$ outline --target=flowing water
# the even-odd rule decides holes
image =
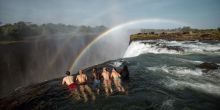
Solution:
[[[132,42],[125,53],[124,58],[112,61],[109,61],[94,67],[101,69],[104,65],[110,68],[113,66],[120,70],[124,64],[127,64],[130,74],[130,82],[122,82],[128,92],[125,94],[116,93],[108,97],[106,97],[102,91],[100,95],[96,95],[97,97],[96,101],[84,103],[82,102],[78,102],[71,97],[67,88],[61,85],[61,78],[26,87],[20,88],[10,95],[1,99],[0,101],[1,107],[0,105],[1,110],[6,109],[16,109],[29,110],[42,109],[49,110],[47,109],[56,110],[81,110],[85,109],[94,110],[118,110],[122,109],[133,110],[220,110],[220,68],[217,69],[206,71],[197,67],[200,64],[204,62],[211,62],[220,65],[220,41],[176,41],[154,40],[150,40],[146,41],[136,41]],[[85,72],[89,75],[91,71],[92,67],[85,69]]]

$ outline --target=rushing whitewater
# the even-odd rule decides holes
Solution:
[[[144,70],[148,71],[167,74],[166,76],[170,80],[164,82],[167,87],[176,88],[183,87],[181,88],[188,87],[193,88],[193,89],[220,96],[220,82],[218,81],[220,78],[220,69],[210,71],[207,73],[203,72],[201,68],[196,68],[196,65],[200,64],[204,62],[213,62],[219,65],[220,63],[220,42],[218,41],[178,41],[156,40],[147,40],[145,41],[135,41],[131,43],[126,52],[124,56],[126,58],[139,56],[141,58],[146,62],[142,66],[147,66]],[[156,62],[150,58],[155,54],[160,60],[161,58],[164,60],[159,61],[157,67],[152,65]],[[174,78],[168,76],[173,76],[177,78]],[[168,59],[163,59],[164,56]],[[169,61],[172,60],[172,62]],[[215,81],[212,80],[215,79]]]
[[[88,110],[88,109],[95,110],[170,110],[220,110],[220,68],[205,71],[197,66],[200,64],[206,62],[214,63],[220,65],[220,41],[176,41],[154,40],[150,40],[146,41],[135,41],[131,43],[124,55],[125,58],[107,62],[85,69],[85,73],[89,76],[91,73],[93,67],[97,68],[100,74],[102,67],[107,67],[110,69],[115,66],[119,72],[125,64],[127,65],[130,73],[130,82],[122,82],[127,92],[126,94],[121,94],[115,93],[108,97],[105,97],[103,87],[101,90],[101,94],[97,96],[96,102],[90,102],[86,103],[78,102],[71,97],[67,88],[61,85],[61,78],[26,87],[21,88],[17,90],[9,96],[1,99],[0,102],[0,109],[2,110],[6,109],[15,110],[21,109],[22,110],[34,110],[38,109],[53,110],[69,110],[73,109]],[[89,79],[89,86],[93,85]]]
[[[146,53],[163,54],[194,54],[192,53],[206,54],[210,53],[211,54],[213,53],[220,54],[220,43],[219,43],[216,41],[209,42],[207,41],[202,42],[196,41],[175,41],[157,40],[148,40],[146,41],[135,41],[131,43],[126,52],[124,56],[125,58],[130,57],[138,56],[138,55]]]

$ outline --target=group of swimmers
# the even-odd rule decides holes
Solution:
[[[98,74],[96,69],[94,68],[93,67],[91,78],[93,82],[93,87],[97,94],[100,94],[101,82],[102,81],[106,96],[108,96],[113,93],[112,85],[112,81],[113,81],[115,86],[117,90],[118,91],[124,93],[125,91],[125,90],[121,83],[121,75],[117,72],[115,68],[112,68],[111,73],[111,75],[109,71],[108,71],[106,67],[103,67],[102,70],[101,74]],[[71,91],[73,96],[78,100],[80,100],[80,92],[82,92],[81,93],[83,97],[85,102],[89,101],[88,100],[86,93],[87,92],[88,92],[92,99],[94,101],[96,98],[92,90],[88,85],[87,82],[88,82],[88,78],[86,74],[81,70],[79,70],[79,74],[78,74],[75,79],[74,76],[70,75],[70,72],[68,71],[66,71],[66,75],[63,79],[62,84],[66,84]],[[80,91],[79,93],[77,87],[77,86],[78,83],[79,89]]]

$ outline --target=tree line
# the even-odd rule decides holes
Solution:
[[[7,24],[0,26],[0,41],[4,41],[19,40],[23,40],[27,38],[33,38],[36,36],[52,36],[58,34],[67,34],[75,31],[83,33],[93,33],[102,32],[108,29],[104,26],[99,26],[93,27],[81,25],[83,26],[66,25],[64,24],[56,24],[50,23],[38,25],[37,24],[33,24],[29,22],[25,22],[21,21],[13,24]]]

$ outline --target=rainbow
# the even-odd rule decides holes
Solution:
[[[190,26],[186,23],[174,20],[160,19],[140,19],[142,20],[129,21],[131,22],[124,23],[114,27],[110,29],[96,37],[86,46],[82,49],[83,50],[79,52],[79,53],[73,62],[70,66],[69,71],[71,71],[72,72],[77,65],[79,61],[81,58],[93,44],[103,37],[104,37],[110,33],[115,31],[119,29],[121,29],[125,27],[139,23],[168,23],[177,24],[183,26]]]

